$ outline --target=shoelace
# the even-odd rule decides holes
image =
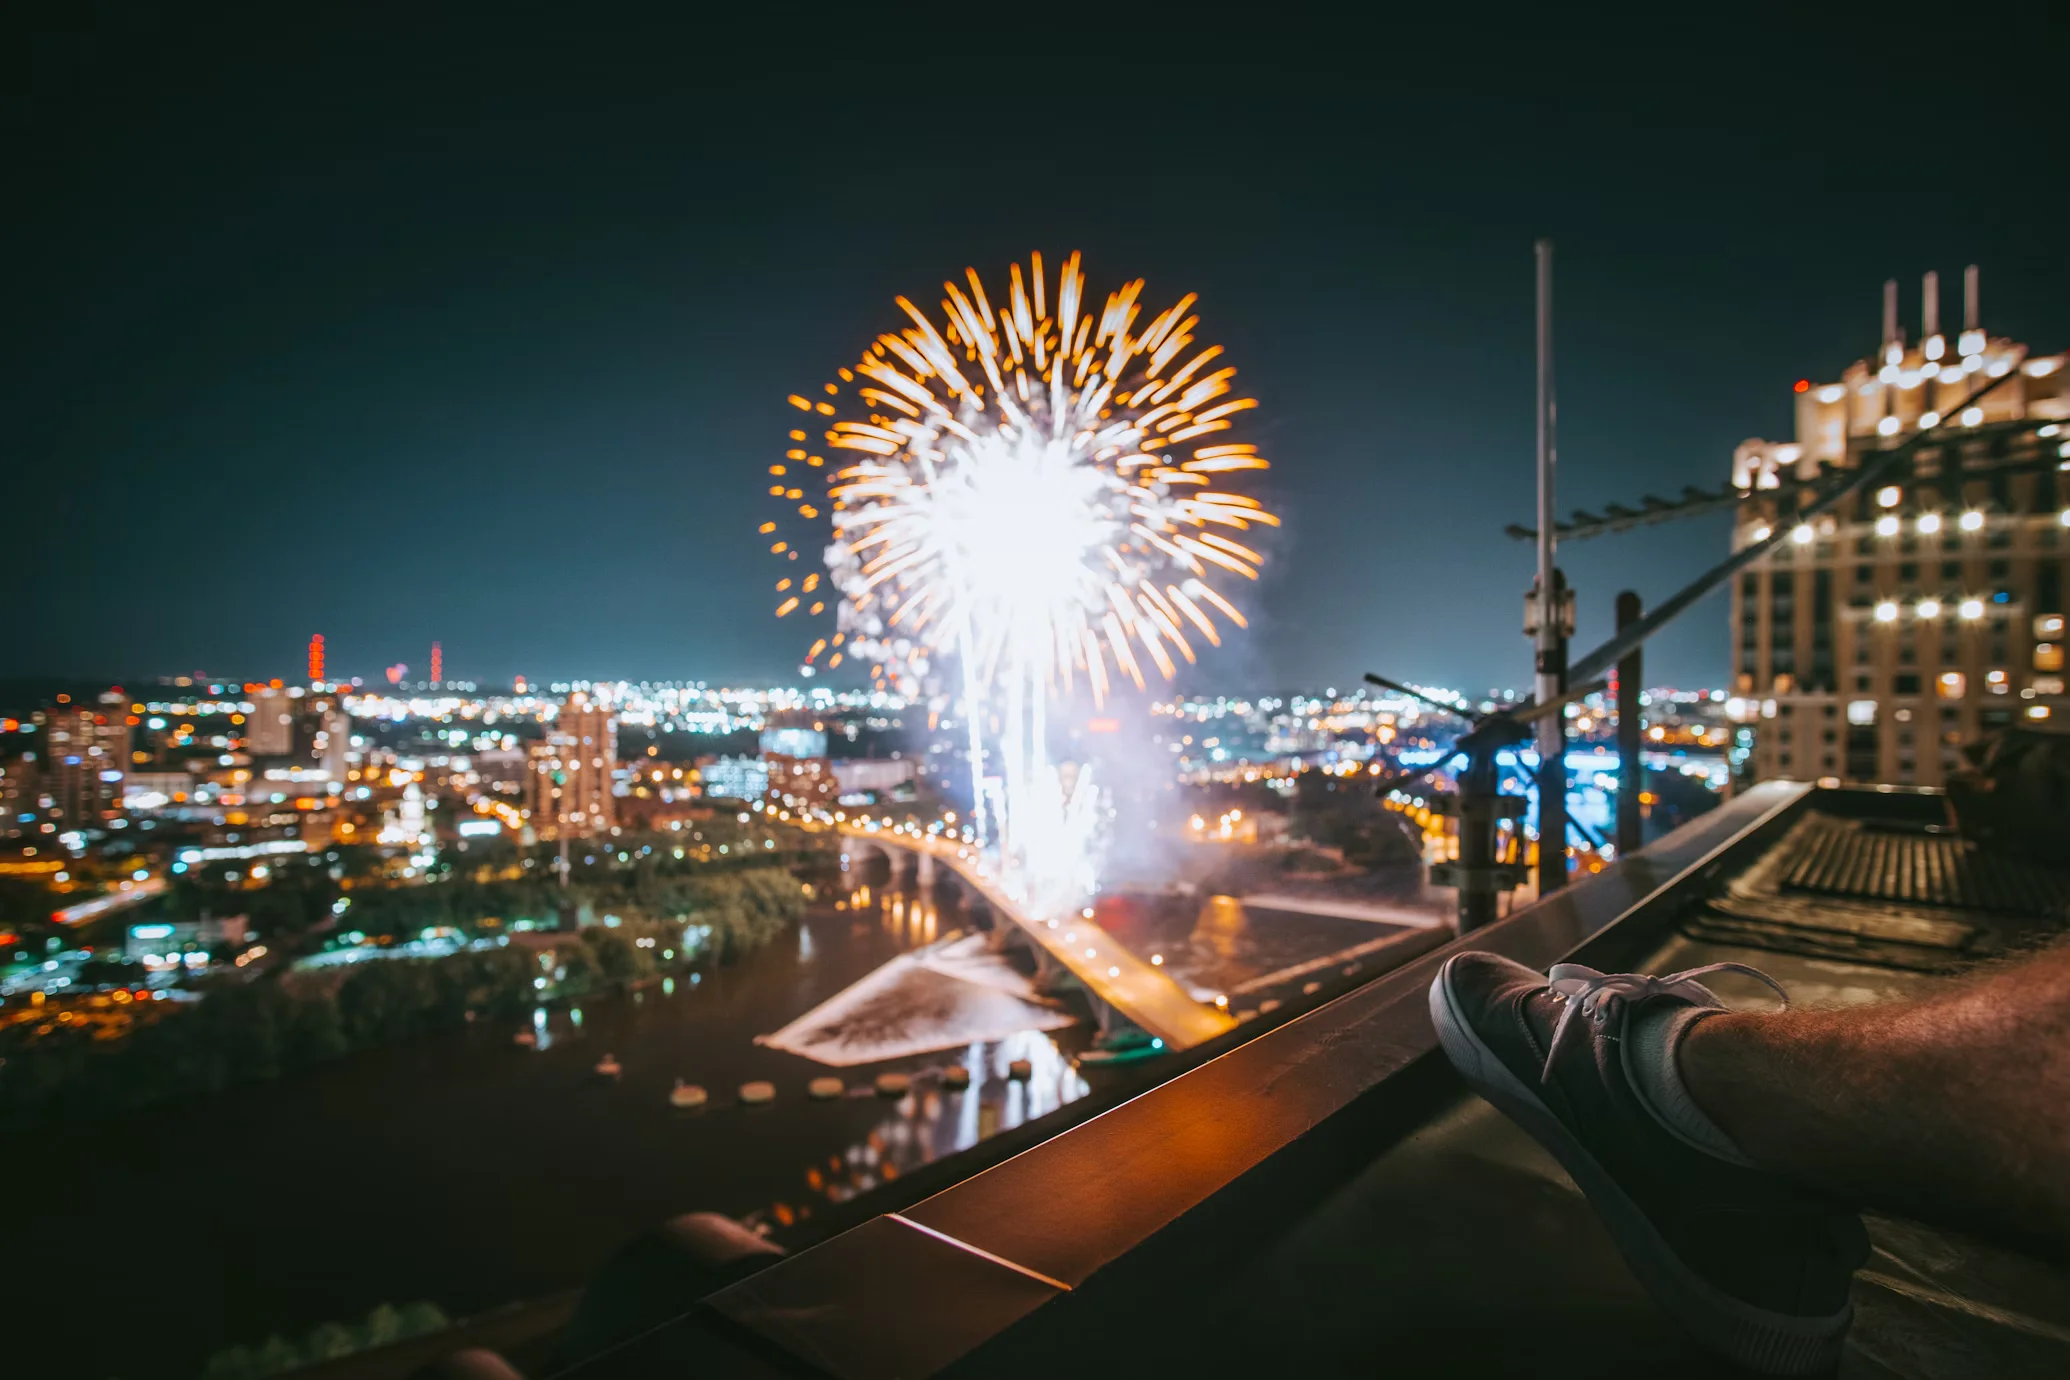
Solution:
[[[1555,1060],[1578,1014],[1595,1019],[1612,1002],[1638,1001],[1654,997],[1676,997],[1700,1006],[1723,1008],[1723,1002],[1697,979],[1713,974],[1731,972],[1754,978],[1772,990],[1787,1008],[1790,999],[1782,986],[1772,977],[1748,965],[1736,962],[1718,962],[1658,977],[1641,974],[1606,974],[1579,964],[1554,965],[1548,976],[1549,990],[1564,998],[1563,1008],[1553,1030],[1540,1082],[1549,1082]]]

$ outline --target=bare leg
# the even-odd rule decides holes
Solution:
[[[1679,1045],[1678,1064],[1691,1098],[1761,1167],[1797,1174],[1857,1203],[1895,1210],[1961,1230],[2021,1241],[2059,1255],[2070,1255],[2070,945],[2058,945],[2019,962],[1952,982],[1944,991],[1916,1000],[1837,1010],[1718,1014],[1695,1022]]]

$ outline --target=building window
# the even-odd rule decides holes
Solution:
[[[1898,696],[1917,695],[1920,691],[1920,676],[1916,673],[1899,673],[1893,677],[1893,692]]]
[[[1942,673],[1937,679],[1937,691],[1941,698],[1951,700],[1962,699],[1966,691],[1966,678],[1961,671],[1948,671]]]

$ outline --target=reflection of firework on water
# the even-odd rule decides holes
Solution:
[[[1267,468],[1254,445],[1229,439],[1235,422],[1255,401],[1235,396],[1220,346],[1197,346],[1191,294],[1141,325],[1140,279],[1111,294],[1096,314],[1084,300],[1084,277],[1074,253],[1052,284],[1038,255],[1011,268],[1007,295],[996,305],[974,270],[946,286],[939,325],[903,296],[896,300],[911,324],[880,337],[816,399],[791,397],[813,420],[798,431],[770,490],[809,523],[828,522],[826,591],[817,572],[780,581],[778,616],[837,605],[834,632],[811,645],[808,666],[867,660],[874,680],[912,692],[940,655],[954,653],[968,703],[991,701],[1004,717],[1004,793],[1050,815],[1076,794],[1047,769],[1043,704],[1083,679],[1097,701],[1119,675],[1143,687],[1147,667],[1166,678],[1242,616],[1215,584],[1255,576],[1260,556],[1246,541],[1251,526],[1278,522],[1239,487],[1243,472]],[[785,537],[771,549],[794,562],[799,544]]]

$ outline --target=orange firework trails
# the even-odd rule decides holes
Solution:
[[[1254,524],[1277,525],[1256,499],[1236,491],[1243,473],[1267,468],[1256,447],[1228,435],[1255,400],[1232,396],[1234,375],[1219,346],[1198,347],[1190,293],[1139,329],[1141,279],[1112,292],[1097,315],[1084,310],[1085,279],[1075,252],[1049,288],[1040,254],[1010,268],[1006,300],[997,308],[974,269],[945,286],[939,325],[903,296],[896,301],[911,324],[881,336],[815,400],[794,394],[791,403],[814,418],[772,472],[771,491],[808,524],[828,523],[827,580],[838,600],[835,634],[814,643],[807,662],[861,656],[902,683],[944,651],[967,652],[981,684],[1015,668],[1067,686],[1081,673],[1101,697],[1116,671],[1142,686],[1145,659],[1168,679],[1178,657],[1192,662],[1196,638],[1217,645],[1216,616],[1243,625],[1242,616],[1212,582],[1234,575],[1254,579],[1260,554],[1240,538]],[[826,609],[817,573],[780,581],[778,616]],[[772,548],[789,561],[822,540],[793,531]]]

